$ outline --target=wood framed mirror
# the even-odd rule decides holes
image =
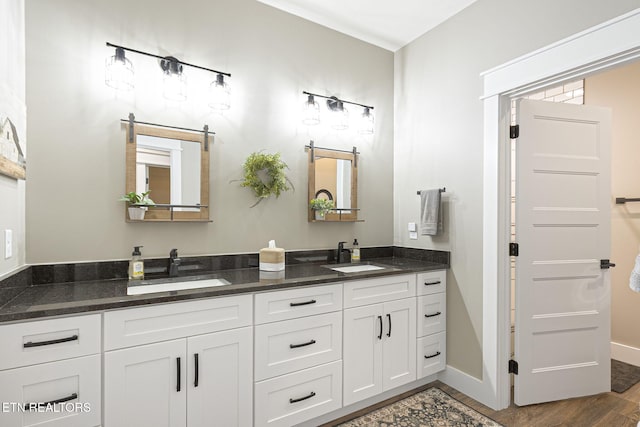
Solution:
[[[132,192],[141,193],[149,191],[149,196],[156,204],[148,207],[142,222],[209,222],[209,153],[204,132],[177,129],[129,122],[126,126],[126,193]],[[126,220],[130,221],[129,217],[125,210]],[[208,139],[212,140],[212,134],[208,134]]]
[[[358,217],[357,178],[358,165],[357,158],[358,154],[354,146],[353,152],[315,147],[312,142],[307,148],[309,161],[308,184],[308,222],[353,222],[360,221]],[[334,209],[327,213],[324,220],[316,220],[315,211],[309,206],[311,199],[325,198],[334,202]]]

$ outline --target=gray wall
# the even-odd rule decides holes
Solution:
[[[0,97],[0,115],[5,116],[8,110],[25,104],[25,77],[24,0],[8,0],[0,2]],[[25,180],[15,180],[0,174],[0,278],[6,273],[14,271],[25,264]],[[5,260],[4,239],[4,232],[7,228],[13,231],[13,256]],[[18,116],[11,117],[19,131],[23,131],[25,126],[23,117]],[[22,146],[26,153],[25,137],[24,133],[20,135]]]
[[[507,61],[636,8],[640,6],[639,0],[620,0],[613,2],[602,2],[597,0],[531,1],[479,0],[456,16],[416,40],[396,53],[395,62],[394,183],[394,243],[403,246],[449,250],[452,254],[452,267],[448,275],[447,314],[447,352],[448,364],[478,378],[482,378],[482,204],[483,130],[480,73]],[[419,221],[419,199],[415,190],[445,186],[448,192],[445,198],[445,235],[436,237],[420,236],[418,240],[408,240],[407,221]]]
[[[174,1],[130,0],[29,0],[26,5],[27,103],[29,107],[30,173],[27,194],[27,263],[42,263],[129,258],[133,245],[144,245],[143,254],[148,257],[166,257],[173,246],[183,255],[254,252],[265,246],[270,238],[287,250],[334,247],[338,241],[357,238],[363,246],[389,245],[393,242],[392,207],[393,173],[393,53],[314,24],[252,0]],[[125,136],[119,121],[133,111],[139,120],[199,128],[206,122],[217,134],[211,153],[211,224],[125,224],[124,203],[116,201],[125,190]],[[223,115],[212,115],[203,96],[213,75],[205,72],[190,73],[191,99],[178,106],[162,99],[157,62],[152,58],[130,54],[138,77],[134,94],[116,94],[104,84],[104,59],[115,52],[104,45],[106,41],[158,54],[173,55],[185,61],[232,73],[232,109]],[[356,145],[359,151],[359,194],[364,223],[322,224],[307,222],[307,155],[303,148],[312,137],[318,146],[346,149]],[[299,121],[303,89],[376,106],[376,134],[372,137],[359,136],[354,130],[341,133],[322,127],[308,131]],[[242,178],[241,164],[252,151],[280,152],[296,189],[250,209],[255,200],[250,191],[228,181]]]

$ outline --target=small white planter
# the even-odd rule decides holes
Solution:
[[[325,213],[321,211],[317,210],[315,210],[315,220],[325,220]]]
[[[132,220],[144,220],[144,219],[146,208],[142,207],[128,207],[129,219]]]

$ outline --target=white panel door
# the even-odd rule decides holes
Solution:
[[[383,390],[385,391],[416,380],[416,297],[384,303],[384,310],[385,330],[383,336]]]
[[[610,162],[611,114],[609,109],[577,105],[524,100],[519,103],[520,136],[517,142],[516,218],[516,238],[520,246],[516,264],[515,306],[516,312],[515,337],[515,359],[519,365],[519,373],[515,377],[515,404],[524,405],[610,391],[610,276],[607,269],[600,269],[600,260],[610,258]]]
[[[185,387],[186,347],[185,339],[164,342],[106,352],[104,358],[104,413],[105,427],[186,427],[186,399],[187,391]]]
[[[253,347],[252,326],[188,338],[188,366],[187,385],[188,391],[187,422],[189,427],[242,426],[250,427],[252,423],[253,407],[253,371],[252,367]]]
[[[343,400],[345,406],[376,395],[383,391],[382,359],[382,346],[384,333],[383,304],[375,304],[344,310],[343,359]]]

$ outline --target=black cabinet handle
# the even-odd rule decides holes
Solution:
[[[426,286],[429,286],[441,284],[441,281],[435,281],[433,282],[424,282],[425,287]]]
[[[424,314],[425,318],[435,317],[441,315],[442,313],[438,311],[439,312],[437,312],[433,314]]]
[[[388,312],[387,317],[389,326],[388,330],[387,337],[390,337],[391,335],[391,316]]]
[[[293,307],[302,306],[306,305],[315,304],[317,301],[313,299],[308,301],[296,303],[290,303],[290,306]]]
[[[194,387],[198,387],[199,379],[199,357],[198,353],[195,353],[194,356],[194,366],[195,370]]]
[[[177,366],[177,382],[176,391],[179,392],[181,391],[181,384],[180,386],[181,380],[181,358],[179,357],[176,358]]]
[[[64,338],[46,341],[36,342],[28,342],[23,344],[23,348],[28,348],[56,344],[66,342],[74,341],[79,339],[79,335],[72,335],[74,336]]]
[[[290,344],[290,348],[292,349],[297,348],[308,346],[316,343],[316,340],[313,340],[313,339],[305,343],[297,344]]]
[[[380,328],[379,331],[378,339],[380,340],[382,339],[383,329],[383,323],[382,316],[378,316],[379,324]]]
[[[293,399],[290,398],[289,400],[291,404],[306,400],[315,396],[316,394],[315,392],[311,392],[310,394],[301,398]]]
[[[59,403],[61,403],[73,400],[78,398],[78,393],[74,393],[69,396],[62,398],[46,402],[31,403],[27,403],[24,405],[30,409],[28,410],[34,410],[38,408],[38,407],[51,405]]]
[[[436,353],[428,356],[425,355],[424,358],[427,359],[433,358],[438,356],[442,353],[438,351]]]

